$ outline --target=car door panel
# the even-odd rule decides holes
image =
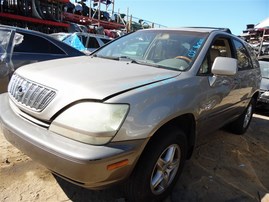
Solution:
[[[240,112],[237,105],[240,105],[240,96],[237,91],[240,91],[240,86],[236,80],[235,76],[217,76],[216,80],[213,86],[210,86],[209,82],[207,77],[203,78],[205,84],[204,86],[206,94],[205,99],[200,107],[200,121],[201,123],[199,127],[201,127],[201,131],[208,131],[208,129],[212,130],[212,131],[221,126],[234,117]]]

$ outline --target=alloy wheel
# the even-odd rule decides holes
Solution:
[[[162,154],[159,157],[154,167],[153,171],[151,175],[151,180],[150,184],[152,193],[157,195],[163,193],[172,182],[175,177],[176,174],[179,167],[180,163],[181,154],[179,146],[176,144],[172,144],[164,150]]]
[[[252,105],[250,104],[246,112],[244,120],[243,128],[247,127],[248,123],[249,124],[252,114]]]

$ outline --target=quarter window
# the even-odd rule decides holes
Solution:
[[[81,42],[84,46],[85,48],[87,41],[87,36],[81,35],[77,35],[79,38]]]
[[[100,47],[98,42],[96,38],[92,37],[89,37],[88,45],[87,48],[99,48]]]
[[[112,40],[106,39],[104,39],[100,38],[101,41],[105,44],[111,41]]]

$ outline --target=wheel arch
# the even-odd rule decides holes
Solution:
[[[155,132],[151,138],[152,139],[153,138],[154,139],[166,133],[165,132],[165,131],[170,130],[180,130],[186,134],[187,143],[188,149],[187,154],[187,158],[188,160],[191,156],[193,152],[195,144],[196,138],[196,123],[195,118],[193,114],[187,113],[189,114],[184,114],[174,118],[170,120],[164,124]],[[150,142],[149,140],[149,142],[148,145]]]
[[[143,197],[143,201],[148,201],[150,196],[154,197],[154,202],[157,198],[158,201],[166,197],[173,187],[182,171],[186,159],[190,157],[193,151],[195,140],[195,117],[191,114],[184,114],[173,119],[169,121],[164,124],[151,136],[138,160],[130,176],[124,185],[125,192],[131,201],[140,201],[142,195]],[[175,143],[180,145],[181,150],[180,153],[180,161],[176,176],[173,177],[173,181],[169,184],[168,189],[164,192],[156,195],[149,190],[150,181],[153,174],[159,158],[167,148],[168,145],[169,147]],[[141,185],[141,180],[142,179],[146,182]],[[130,190],[136,190],[135,192]],[[140,200],[136,199],[140,197]],[[140,188],[142,185],[143,189]],[[154,164],[151,163],[154,161]]]
[[[252,100],[254,100],[254,112],[255,114],[257,104],[258,102],[258,100],[260,92],[258,91],[256,91],[252,96]]]
[[[252,96],[252,98],[256,99],[255,100],[255,102],[257,102],[259,95],[259,91],[256,91]]]

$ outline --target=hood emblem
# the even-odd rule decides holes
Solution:
[[[16,89],[16,92],[15,92],[17,96],[22,97],[24,94],[26,90],[25,87],[20,85],[20,87],[19,85]]]

